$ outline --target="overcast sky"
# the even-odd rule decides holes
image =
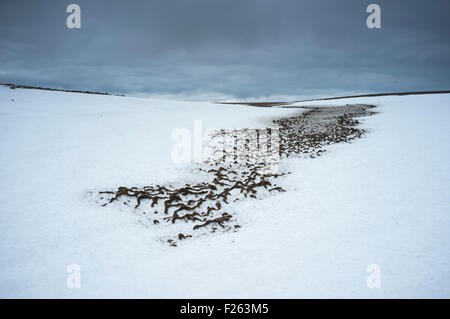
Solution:
[[[450,0],[391,0],[387,1],[339,0],[139,0],[118,1],[88,0],[56,1],[0,0],[0,82],[133,94],[192,96],[213,99],[229,96],[242,99],[254,97],[285,96],[323,96],[336,94],[450,89]],[[81,29],[68,29],[66,25],[66,6],[75,2],[81,6]],[[368,29],[366,25],[366,6],[374,2],[381,6],[381,29]]]

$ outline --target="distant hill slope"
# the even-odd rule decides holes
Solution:
[[[74,90],[62,89],[50,88],[34,86],[21,85],[15,84],[6,83],[4,84],[0,84],[1,85],[9,87],[12,89],[18,89],[16,88],[27,89],[35,89],[40,90],[55,91],[64,92],[81,93],[88,94],[107,95],[124,96],[126,95],[117,94],[113,94],[102,92],[90,91]]]

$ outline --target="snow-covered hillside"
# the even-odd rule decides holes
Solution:
[[[450,152],[449,139],[450,95],[422,95],[379,97],[297,103],[296,106],[331,106],[362,103],[376,105],[376,115],[360,119],[367,134],[354,142],[329,146],[325,154],[316,158],[290,158],[281,160],[280,169],[292,172],[281,181],[287,191],[260,199],[243,201],[233,206],[242,227],[236,232],[222,232],[192,238],[173,248],[158,239],[167,229],[147,226],[132,210],[114,205],[102,207],[92,198],[98,191],[123,186],[137,186],[195,180],[196,176],[190,164],[175,164],[170,156],[175,143],[171,135],[178,127],[194,131],[195,120],[202,120],[203,128],[262,128],[271,125],[271,120],[298,115],[308,110],[300,108],[265,108],[197,102],[177,102],[146,99],[18,89],[0,88],[0,297],[69,297],[222,298],[383,297],[450,297]],[[69,289],[66,284],[69,264],[78,264],[81,270],[81,288]],[[368,277],[367,266],[377,264],[381,272],[381,287],[370,289],[366,283]]]

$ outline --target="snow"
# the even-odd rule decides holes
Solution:
[[[258,200],[243,201],[233,207],[239,215],[241,228],[236,232],[218,233],[187,240],[177,247],[171,247],[156,239],[167,230],[143,226],[131,211],[117,206],[102,207],[92,200],[91,193],[123,185],[132,186],[183,181],[195,178],[188,164],[174,164],[170,156],[174,142],[170,137],[175,128],[193,129],[194,121],[201,120],[204,128],[260,128],[268,126],[272,119],[300,114],[306,109],[266,108],[198,102],[179,102],[140,98],[105,96],[17,89],[0,88],[0,297],[63,298],[123,297],[162,298],[273,298],[348,297],[369,298],[450,297],[450,260],[448,245],[450,238],[450,153],[449,138],[450,95],[421,95],[378,97],[296,103],[300,105],[326,106],[364,103],[377,105],[377,115],[361,119],[362,125],[369,133],[352,143],[331,146],[323,156],[314,159],[294,158],[282,160],[281,166],[292,173],[278,183],[289,191]],[[368,289],[366,266],[377,263],[381,270],[381,288]],[[66,267],[77,263],[81,268],[81,288],[68,289]]]

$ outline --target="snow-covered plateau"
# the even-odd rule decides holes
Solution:
[[[258,107],[200,102],[182,102],[130,97],[109,96],[0,87],[0,297],[5,298],[315,298],[450,298],[450,94],[386,96],[294,103],[289,106]],[[274,127],[273,121],[302,115],[311,109],[298,107],[334,107],[348,104],[376,105],[375,114],[358,118],[358,128],[366,131],[359,139],[326,146],[326,152],[317,157],[295,156],[280,159],[279,170],[290,173],[278,178],[277,182],[286,192],[273,192],[257,198],[246,198],[230,204],[226,209],[241,227],[225,231],[211,232],[210,224],[196,236],[189,223],[146,223],[138,208],[116,202],[102,206],[97,192],[125,187],[199,182],[202,178],[191,163],[180,164],[173,160],[174,131],[184,128],[194,133],[199,119],[203,128],[232,129]],[[178,241],[176,248],[165,242],[179,225],[192,232],[194,237]],[[80,266],[79,288],[68,285],[70,265]],[[375,271],[377,276],[376,288],[369,283]]]

